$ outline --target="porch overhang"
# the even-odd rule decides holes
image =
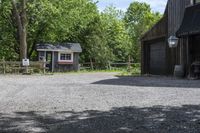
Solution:
[[[176,36],[180,38],[184,36],[188,36],[198,34],[200,34],[200,4],[196,4],[198,5],[194,5],[186,8],[185,11],[183,20],[181,25],[179,29],[176,33]]]

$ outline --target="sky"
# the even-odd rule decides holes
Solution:
[[[168,0],[99,0],[98,6],[100,10],[101,11],[105,9],[105,7],[112,5],[116,7],[118,9],[122,9],[120,10],[126,11],[126,10],[130,4],[130,3],[134,1],[145,2],[151,5],[151,7],[153,10],[154,11],[162,13],[164,12],[167,1]]]

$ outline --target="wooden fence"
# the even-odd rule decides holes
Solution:
[[[22,62],[16,61],[0,61],[0,74],[14,73],[16,74],[23,73],[26,68],[27,67],[22,66]],[[30,66],[28,68],[28,73],[39,72],[37,73],[41,72],[45,73],[47,68],[46,67],[46,63],[48,62],[41,62],[38,61],[34,62],[30,62]]]
[[[112,70],[116,69],[127,68],[129,71],[132,68],[138,68],[140,67],[140,63],[124,63],[122,62],[108,63],[106,67],[100,67],[96,68],[95,66],[97,66],[100,64],[92,62],[94,63],[84,63],[80,64],[80,69],[84,70],[85,69],[89,70],[100,69],[105,69]],[[14,74],[19,74],[25,72],[26,67],[22,66],[22,62],[18,61],[8,61],[0,60],[0,74],[5,74],[9,73]],[[31,60],[30,65],[28,68],[28,73],[47,73],[45,72],[49,69],[46,66],[47,63],[48,65],[48,62],[38,61],[32,61]]]
[[[114,62],[112,63],[108,63],[107,65],[107,69],[110,69],[111,70],[115,68],[128,67],[126,68],[136,67],[140,67],[140,63],[134,63],[130,62],[132,63],[126,62],[128,63],[124,62],[126,63],[122,62]],[[93,63],[88,62],[86,63],[81,63],[80,66],[81,64],[81,69],[91,69],[91,70],[95,68],[95,66],[98,66],[98,63],[91,62]],[[104,67],[103,69],[105,69]]]

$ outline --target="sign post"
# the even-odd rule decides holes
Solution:
[[[29,59],[23,59],[22,62],[23,67],[25,67],[25,73],[28,74],[28,67],[30,64]]]

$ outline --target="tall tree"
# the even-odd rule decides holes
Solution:
[[[16,0],[11,0],[12,4],[13,10],[15,17],[16,22],[18,30],[17,29],[18,33],[20,46],[20,58],[21,60],[27,58],[27,24],[26,7],[27,1],[25,0],[21,0],[20,2],[16,2]]]
[[[107,7],[103,13],[101,15],[102,20],[104,23],[104,29],[106,33],[107,44],[110,48],[114,56],[114,61],[123,61],[123,62],[127,61],[128,55],[129,55],[128,50],[130,43],[131,43],[129,37],[128,33],[126,30],[125,24],[122,18],[123,18],[124,14],[121,10],[117,10],[115,7],[111,6],[109,7]]]

